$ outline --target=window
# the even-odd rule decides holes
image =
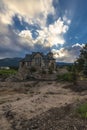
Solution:
[[[41,65],[41,57],[37,57],[39,58],[35,58],[35,64],[37,65]]]

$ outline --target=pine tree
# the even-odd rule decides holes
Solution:
[[[83,71],[84,75],[86,75],[87,77],[87,60],[86,58],[84,65]]]
[[[83,71],[86,76],[87,68],[87,42],[80,52],[80,55],[76,62],[77,64],[77,70],[79,71]]]

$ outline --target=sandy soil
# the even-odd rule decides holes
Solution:
[[[59,109],[63,107],[66,107],[67,105],[75,103],[79,101],[86,100],[87,98],[87,91],[83,92],[77,92],[71,91],[73,90],[69,88],[70,84],[68,83],[60,83],[53,81],[45,81],[41,82],[35,81],[31,81],[29,82],[0,82],[0,130],[35,130],[33,129],[42,130],[62,130],[62,127],[61,129],[56,127],[55,128],[51,127],[53,128],[42,127],[44,128],[42,129],[41,125],[40,128],[36,127],[29,127],[29,122],[33,123],[34,124],[31,120],[36,118],[38,115],[38,118],[42,117],[42,116],[44,112],[46,116],[47,115],[46,113],[50,110],[54,110],[55,108]],[[70,128],[66,130],[75,130]],[[82,130],[86,130],[86,127],[85,129]],[[59,114],[58,111],[57,114]],[[50,114],[49,118],[51,116]],[[43,124],[41,121],[40,124],[42,123]],[[29,121],[28,123],[26,122]],[[24,126],[23,124],[24,122]],[[32,126],[31,124],[30,126]],[[53,123],[53,120],[52,121]]]

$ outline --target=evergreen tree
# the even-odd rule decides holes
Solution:
[[[80,55],[76,62],[77,63],[77,67],[78,71],[83,71],[84,73],[85,74],[86,74],[87,64],[87,44],[85,44],[85,45],[81,51],[80,50]]]
[[[83,74],[87,76],[87,59],[84,64],[83,73],[85,73]]]

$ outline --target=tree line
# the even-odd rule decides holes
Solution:
[[[82,72],[86,77],[87,75],[87,44],[85,44],[85,45],[80,52],[79,58],[75,61],[75,66],[78,71],[78,72]]]

